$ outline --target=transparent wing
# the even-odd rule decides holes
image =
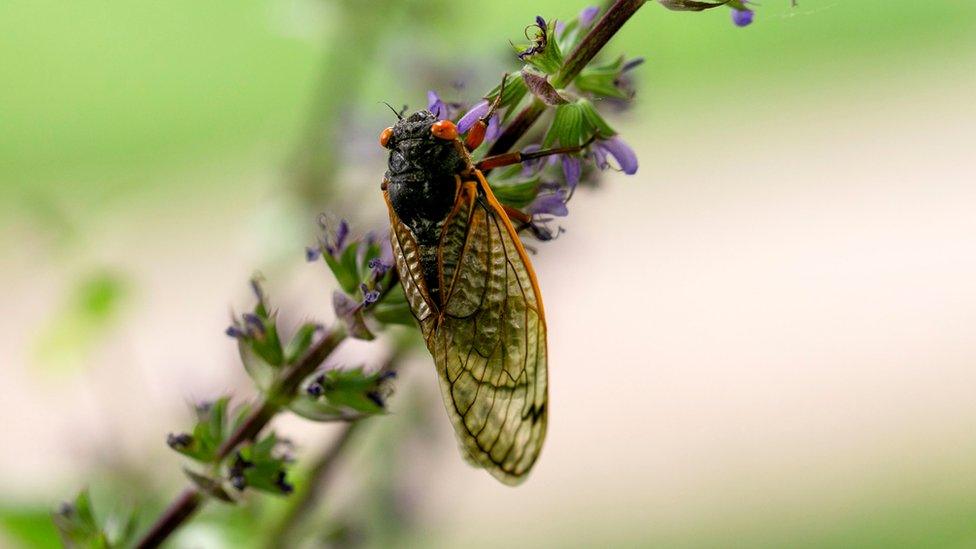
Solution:
[[[476,193],[474,183],[466,183],[459,199],[459,206],[445,224],[441,248],[441,272],[446,290],[441,314],[427,342],[437,366],[445,404],[463,450],[469,458],[506,484],[518,484],[537,460],[545,436],[547,415],[547,373],[546,330],[541,298],[531,265],[514,229],[486,183],[481,179],[482,194]]]
[[[481,174],[477,173],[479,181],[462,183],[455,207],[444,223],[437,252],[441,303],[434,303],[426,289],[419,259],[421,251],[411,232],[390,208],[392,245],[404,290],[436,365],[444,402],[465,458],[507,484],[518,484],[535,463],[544,440],[547,422],[547,362],[545,317],[539,289],[529,260],[512,225]]]

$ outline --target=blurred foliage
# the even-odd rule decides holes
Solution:
[[[469,89],[495,84],[503,59],[512,52],[502,37],[522,41],[510,22],[529,21],[539,12],[566,19],[580,8],[554,0],[529,3],[507,0],[482,3],[398,1],[379,18],[349,20],[341,2],[314,0],[249,0],[200,4],[179,0],[164,7],[150,4],[108,5],[87,0],[67,4],[42,2],[0,3],[0,80],[18,84],[0,88],[0,110],[5,126],[0,138],[0,194],[15,193],[0,205],[20,207],[28,190],[84,211],[87,218],[143,190],[170,195],[179,187],[196,181],[162,175],[223,157],[250,164],[279,165],[306,127],[309,104],[330,99],[315,94],[316,78],[338,74],[321,50],[338,32],[376,50],[354,102],[321,110],[342,115],[341,128],[358,122],[348,117],[365,113],[364,124],[381,128],[386,119],[380,100],[418,105],[437,72],[427,68],[447,59],[457,72],[473,74]],[[726,9],[696,14],[670,13],[659,6],[649,6],[615,40],[615,47],[648,56],[644,77],[654,83],[642,112],[726,94],[757,96],[762,89],[735,90],[736,82],[760,80],[777,85],[817,86],[824,69],[882,55],[908,71],[915,59],[960,56],[976,27],[976,4],[969,2],[918,2],[914,0],[805,0],[793,11],[786,1],[764,2],[749,32],[731,27]],[[217,178],[192,194],[197,195],[216,185],[241,185],[239,178]],[[469,44],[497,44],[494,48],[471,50]],[[411,43],[409,55],[394,45],[399,43]]]
[[[131,284],[126,277],[116,272],[100,270],[81,277],[69,291],[65,303],[57,311],[50,324],[42,330],[35,342],[35,353],[39,363],[46,368],[57,370],[67,370],[82,366],[88,354],[107,332],[117,326],[124,308],[130,300]]]

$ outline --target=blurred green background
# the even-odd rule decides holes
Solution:
[[[538,470],[525,487],[510,492],[459,463],[424,355],[416,356],[394,419],[365,435],[317,519],[323,533],[348,519],[368,545],[661,546],[976,547],[976,406],[972,402],[974,267],[972,125],[976,120],[976,3],[955,1],[867,0],[765,0],[751,28],[735,29],[725,8],[695,15],[646,5],[607,49],[643,57],[635,109],[613,120],[641,158],[641,172],[574,199],[566,236],[539,253],[539,270],[552,314],[553,432]],[[283,0],[150,3],[11,1],[0,3],[0,274],[6,293],[0,336],[5,354],[0,394],[9,434],[0,462],[0,546],[56,546],[46,513],[84,484],[109,508],[139,499],[158,506],[178,489],[180,461],[163,446],[164,434],[187,423],[186,401],[248,388],[221,333],[229,305],[244,307],[248,275],[259,269],[289,314],[329,318],[327,276],[301,260],[320,210],[342,213],[360,232],[383,225],[383,207],[377,193],[385,158],[374,140],[392,116],[381,101],[420,107],[430,87],[450,98],[474,99],[516,66],[509,46],[536,14],[568,18],[585,6],[555,0],[470,2]],[[255,510],[232,512],[231,533],[220,527],[227,511],[211,510],[176,546],[223,546],[247,540]],[[319,427],[283,422],[310,450],[329,437]],[[376,352],[364,346],[348,350],[346,362],[375,360]],[[565,271],[588,265],[587,284]],[[585,340],[600,342],[599,351],[579,351]]]

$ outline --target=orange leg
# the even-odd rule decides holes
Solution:
[[[483,172],[486,172],[492,169],[517,164],[529,160],[560,154],[571,154],[579,152],[583,150],[591,144],[597,137],[593,136],[587,142],[580,146],[563,147],[539,150],[526,153],[516,151],[487,157],[478,162],[475,167]]]

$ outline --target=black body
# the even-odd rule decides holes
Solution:
[[[457,188],[455,175],[463,172],[470,167],[470,160],[460,141],[439,139],[431,133],[431,126],[439,120],[429,111],[422,110],[400,120],[393,126],[393,132],[386,145],[390,151],[388,170],[385,175],[386,187],[391,205],[398,218],[411,230],[419,245],[427,289],[436,300],[438,296],[437,249],[443,222],[453,208]]]

